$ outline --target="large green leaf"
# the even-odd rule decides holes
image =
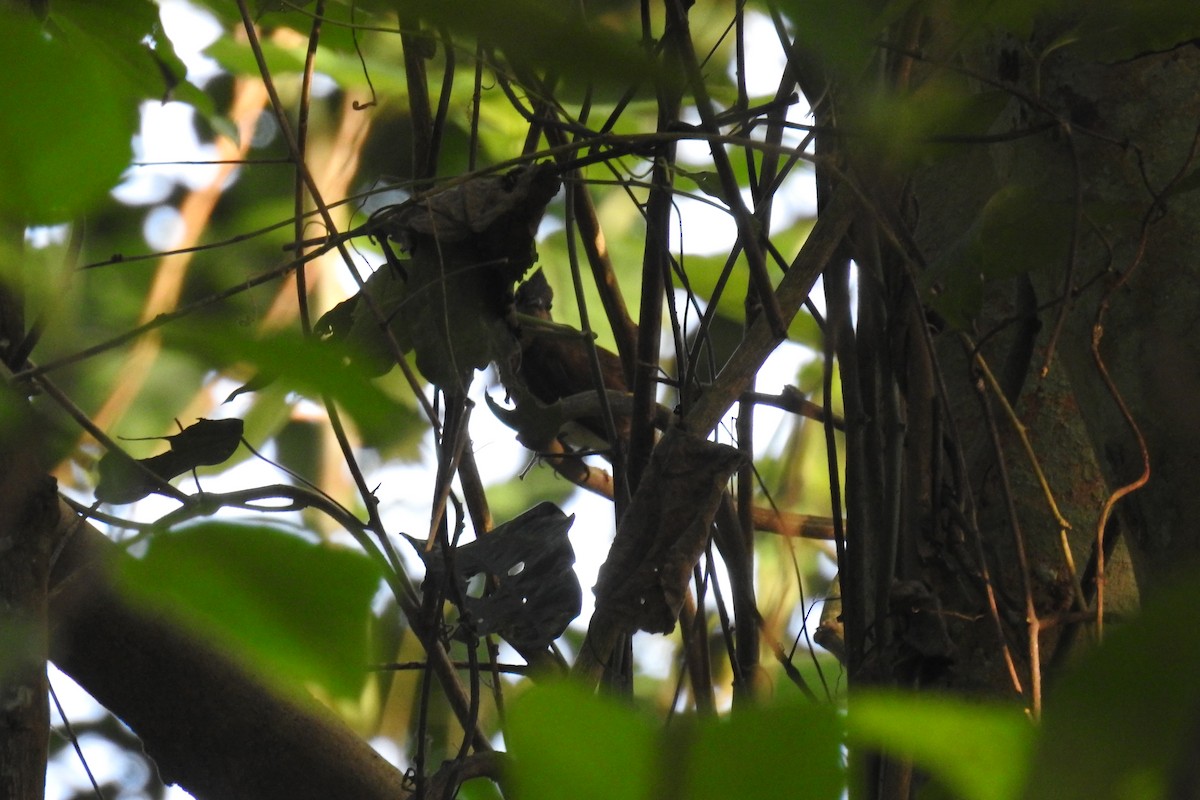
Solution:
[[[49,223],[65,221],[92,208],[116,182],[131,156],[131,138],[136,128],[136,93],[120,70],[102,52],[83,41],[69,41],[63,36],[48,36],[31,17],[0,9],[0,26],[4,31],[4,77],[0,86],[0,214],[25,223]]]
[[[782,702],[775,706],[737,710],[726,718],[678,721],[664,730],[652,717],[618,702],[587,693],[575,685],[540,686],[520,698],[510,714],[505,738],[514,760],[514,775],[524,799],[559,798],[567,786],[571,797],[639,800],[649,797],[685,797],[691,800],[726,800],[730,798],[837,798],[841,793],[845,778],[840,764],[840,729],[833,707]]]
[[[815,800],[842,796],[845,778],[840,762],[841,730],[833,708],[795,700],[774,705],[736,710],[726,718],[701,720],[689,736],[686,730],[671,729],[667,733],[668,741],[676,740],[670,751],[686,753],[686,783],[678,796],[701,800],[725,800],[732,797],[765,799],[785,796]]]
[[[102,4],[80,0],[55,0],[51,5],[51,20],[66,43],[75,48],[88,48],[92,57],[102,61],[121,74],[125,82],[142,97],[162,99],[183,80],[186,68],[174,52],[172,42],[162,32],[158,6],[149,0],[107,0]]]
[[[188,353],[210,365],[228,366],[239,362],[251,364],[261,376],[314,400],[330,397],[354,420],[366,445],[381,447],[392,444],[413,426],[421,424],[415,410],[392,399],[363,373],[344,362],[340,351],[294,332],[277,332],[258,339],[242,329],[215,321],[210,324],[175,325],[168,329],[167,342],[178,350]]]
[[[860,693],[853,696],[847,721],[850,744],[877,748],[890,755],[911,760],[965,800],[1007,800],[1018,797],[1023,784],[1034,736],[1034,729],[1019,708],[927,695],[889,693]]]
[[[365,682],[370,605],[381,578],[376,565],[359,553],[312,544],[278,529],[218,523],[207,523],[154,536],[144,557],[127,561],[119,574],[124,588],[139,602],[176,616],[264,675],[292,687],[315,683],[335,697],[357,699]]]
[[[651,717],[635,710],[594,696],[575,684],[538,686],[519,698],[509,714],[505,736],[509,752],[513,758],[513,776],[524,800],[559,799],[567,787],[575,800],[638,800],[652,796],[649,790],[661,765],[656,763],[658,727]]]
[[[1195,599],[1195,571],[1185,580],[1155,596],[1138,619],[1109,633],[1103,645],[1066,675],[1049,696],[1025,797],[1061,800],[1130,800],[1195,796],[1195,759],[1200,740],[1200,687],[1195,668],[1200,662],[1200,606]],[[1173,781],[1190,773],[1193,783],[1177,785]]]

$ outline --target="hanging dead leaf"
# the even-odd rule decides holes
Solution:
[[[712,442],[674,427],[668,431],[653,452],[650,463],[627,510],[596,585],[597,618],[604,617],[603,623],[630,632],[638,629],[662,634],[672,630],[687,592],[692,570],[707,545],[714,517],[729,476],[746,460],[744,454],[731,447]]]
[[[567,534],[575,517],[566,515],[553,503],[543,502],[471,543],[456,548],[453,553],[454,581],[460,597],[464,598],[463,619],[475,635],[497,633],[521,652],[542,650],[561,634],[580,611],[582,600],[580,582],[572,567],[575,555]],[[443,553],[436,550],[424,554],[430,579],[441,580],[446,562]],[[468,595],[468,582],[477,574],[493,575],[495,582],[489,592],[477,597]]]
[[[494,359],[509,358],[515,343],[504,318],[514,284],[537,259],[535,235],[548,203],[561,186],[556,165],[548,162],[515,168],[503,174],[478,177],[382,211],[358,232],[395,241],[411,258],[375,272],[365,288],[379,313],[372,311],[359,295],[329,311],[317,324],[318,332],[347,342],[352,360],[361,360],[373,375],[386,371],[395,358],[378,329],[386,322],[402,350],[415,349],[419,371],[431,382],[446,390],[464,393],[474,370],[483,368]]]
[[[414,255],[434,240],[440,245],[469,243],[477,255],[493,261],[492,268],[502,271],[510,284],[518,280],[536,259],[533,241],[547,204],[559,191],[561,184],[557,168],[551,161],[515,168],[503,174],[478,177],[447,190],[397,206],[393,213],[383,212],[378,218],[378,229]]]

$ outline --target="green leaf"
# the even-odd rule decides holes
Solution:
[[[676,796],[700,800],[727,800],[731,798],[775,798],[788,795],[813,800],[839,798],[843,793],[845,778],[840,762],[841,730],[833,707],[798,701],[769,706],[734,710],[728,717],[702,720],[698,723],[687,753],[686,786]],[[668,740],[677,739],[682,731],[674,727],[667,732]],[[679,748],[668,745],[669,751],[678,752]]]
[[[1077,57],[1110,63],[1128,60],[1147,53],[1164,52],[1200,37],[1200,4],[1175,0],[1142,0],[1132,3],[1121,0],[1102,0],[1085,4],[1075,43]]]
[[[193,355],[209,366],[227,366],[239,362],[252,364],[256,369],[291,390],[317,401],[327,396],[333,399],[355,422],[367,445],[381,447],[393,443],[411,426],[421,424],[415,410],[393,400],[365,375],[344,363],[341,354],[334,348],[304,337],[297,332],[277,332],[258,339],[243,329],[214,322],[208,325],[170,326],[164,339],[175,348]]]
[[[692,800],[765,799],[789,795],[815,799],[840,797],[844,783],[839,750],[842,736],[833,707],[784,703],[769,707],[741,709],[722,719],[686,719],[666,729],[646,714],[607,698],[590,694],[572,684],[539,686],[520,697],[509,715],[505,738],[513,758],[514,778],[524,799],[563,797],[563,786],[570,786],[572,798],[637,799],[662,796],[686,797]]]
[[[1062,187],[1012,183],[1002,187],[990,197],[977,218],[961,237],[942,253],[921,277],[922,289],[934,309],[956,328],[966,328],[981,308],[985,280],[1018,276],[1029,272],[1057,269],[1065,263],[1069,252],[1074,210]],[[1132,212],[1126,209],[1096,207],[1095,213],[1118,220]]]
[[[693,182],[701,191],[728,206],[729,202],[717,173],[713,171],[690,171],[676,165],[676,172]]]
[[[62,36],[48,37],[29,16],[0,10],[0,26],[4,31],[5,77],[0,83],[0,196],[0,216],[8,216],[27,224],[62,222],[91,209],[116,182],[131,156],[131,138],[136,128],[136,97],[123,74],[99,51],[81,42],[67,42]]]
[[[343,52],[323,46],[318,49],[317,62],[322,73],[332,78],[342,87],[366,90],[372,88],[381,95],[402,101],[407,97],[407,82],[399,58],[382,58],[378,51],[367,51],[371,57],[368,63],[369,71],[365,71],[359,56],[353,50]],[[217,61],[223,68],[240,75],[259,76],[259,68],[252,50],[247,43],[227,36],[216,40],[205,50],[205,54]],[[307,45],[303,42],[288,47],[272,40],[265,40],[261,45],[268,68],[277,81],[283,76],[299,74],[303,70]]]
[[[465,782],[460,786],[457,797],[461,800],[504,800],[494,782],[485,778],[477,778]]]
[[[149,0],[108,0],[101,4],[80,0],[55,0],[51,5],[51,19],[71,48],[87,48],[89,60],[104,63],[121,74],[123,80],[139,97],[164,99],[175,85],[183,81],[186,69],[174,52],[172,44],[162,31],[157,6]]]
[[[850,744],[877,748],[890,755],[910,759],[919,767],[933,775],[952,791],[966,800],[1008,800],[1020,796],[1034,738],[1034,729],[1020,709],[1010,706],[972,702],[931,695],[862,692],[853,696],[847,721]]]
[[[563,796],[564,787],[570,787],[570,796],[575,800],[639,800],[652,796],[649,790],[661,765],[657,763],[658,727],[652,718],[633,709],[595,696],[576,685],[564,684],[537,686],[518,699],[508,717],[505,737],[513,762],[513,779],[524,800],[557,800]]]
[[[1061,800],[1115,800],[1191,796],[1187,790],[1172,786],[1172,778],[1193,769],[1200,733],[1200,682],[1196,678],[1195,665],[1200,663],[1200,606],[1195,599],[1195,570],[1182,581],[1155,594],[1136,621],[1109,631],[1103,644],[1065,675],[1048,698],[1025,797]]]
[[[886,20],[876,11],[875,4],[864,0],[786,0],[779,5],[794,24],[797,42],[820,61],[836,80],[853,82],[862,76],[876,49],[874,39],[883,29]]]
[[[357,699],[366,680],[367,636],[371,602],[381,577],[377,567],[363,554],[312,544],[294,535],[266,527],[207,523],[155,536],[143,558],[124,561],[119,575],[122,586],[136,601],[175,616],[265,676],[276,679],[283,687],[316,683],[337,698]]]
[[[706,302],[710,302],[715,292],[718,281],[727,259],[725,255],[707,256],[687,255],[683,263],[690,288]],[[725,284],[717,306],[717,314],[729,320],[742,323],[745,318],[745,299],[749,286],[749,268],[744,256],[740,256]],[[801,219],[790,228],[772,235],[772,243],[787,257],[790,253],[798,252],[813,224],[813,219]],[[806,312],[802,311],[795,316],[787,332],[791,340],[820,349],[821,338],[819,329],[814,319]]]
[[[1010,184],[1003,187],[989,199],[975,225],[968,257],[985,277],[1007,277],[1063,264],[1068,254],[1073,212],[1068,202],[1055,200],[1055,194],[1048,194],[1046,187]]]
[[[511,519],[535,502],[546,501],[561,504],[567,500],[577,487],[554,471],[549,465],[543,462],[535,464],[533,468],[497,484],[487,486],[488,502],[495,519]]]
[[[940,76],[924,82],[911,91],[880,90],[867,94],[864,103],[851,113],[849,127],[860,129],[867,145],[891,163],[903,166],[917,166],[969,146],[971,138],[988,133],[997,118],[1012,99],[1007,93],[999,91],[978,92],[959,76]]]
[[[932,265],[929,271],[921,276],[921,290],[931,308],[941,316],[951,328],[958,330],[969,330],[972,321],[979,315],[982,308],[984,281],[980,272],[971,272],[966,266],[947,257]]]

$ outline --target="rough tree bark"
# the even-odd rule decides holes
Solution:
[[[840,263],[825,274],[846,401],[848,522],[841,576],[851,685],[884,684],[1019,696],[1037,714],[1043,678],[1071,644],[1094,639],[1097,606],[1111,622],[1136,608],[1139,596],[1197,558],[1200,534],[1192,522],[1200,511],[1200,426],[1191,410],[1200,387],[1200,276],[1195,264],[1200,202],[1190,184],[1200,137],[1200,50],[1191,41],[1160,51],[1110,57],[1101,48],[1051,46],[1080,20],[1047,21],[1028,38],[996,33],[964,48],[960,28],[916,16],[895,25],[881,57],[888,90],[904,93],[949,75],[976,95],[1006,92],[1008,104],[985,135],[952,139],[930,164],[898,166],[842,128],[840,112],[879,87],[835,83],[815,106],[825,133],[821,185],[853,184],[861,205]],[[1021,261],[982,282],[971,246],[978,243],[980,220],[1012,197],[1020,198],[1003,246]],[[862,797],[909,797],[914,776],[902,766],[867,757],[861,764]],[[965,287],[981,292],[980,310],[965,330],[938,314],[935,292]],[[857,265],[858,313],[854,327],[836,309],[848,307],[848,259]],[[824,79],[809,70],[809,84],[824,88]],[[1046,478],[1042,485],[1026,445]]]

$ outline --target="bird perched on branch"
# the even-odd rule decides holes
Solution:
[[[572,421],[575,425],[566,425],[564,431],[574,445],[605,451],[610,448],[609,432],[599,400],[590,350],[593,346],[585,333],[552,322],[553,291],[540,268],[516,289],[514,308],[523,317],[519,334],[521,349],[515,375],[534,398],[546,405],[559,404],[569,398],[592,408]],[[628,390],[619,356],[597,345],[596,349],[604,388],[610,392],[627,394]],[[631,422],[628,407],[609,394],[615,435],[623,440],[628,440]]]

